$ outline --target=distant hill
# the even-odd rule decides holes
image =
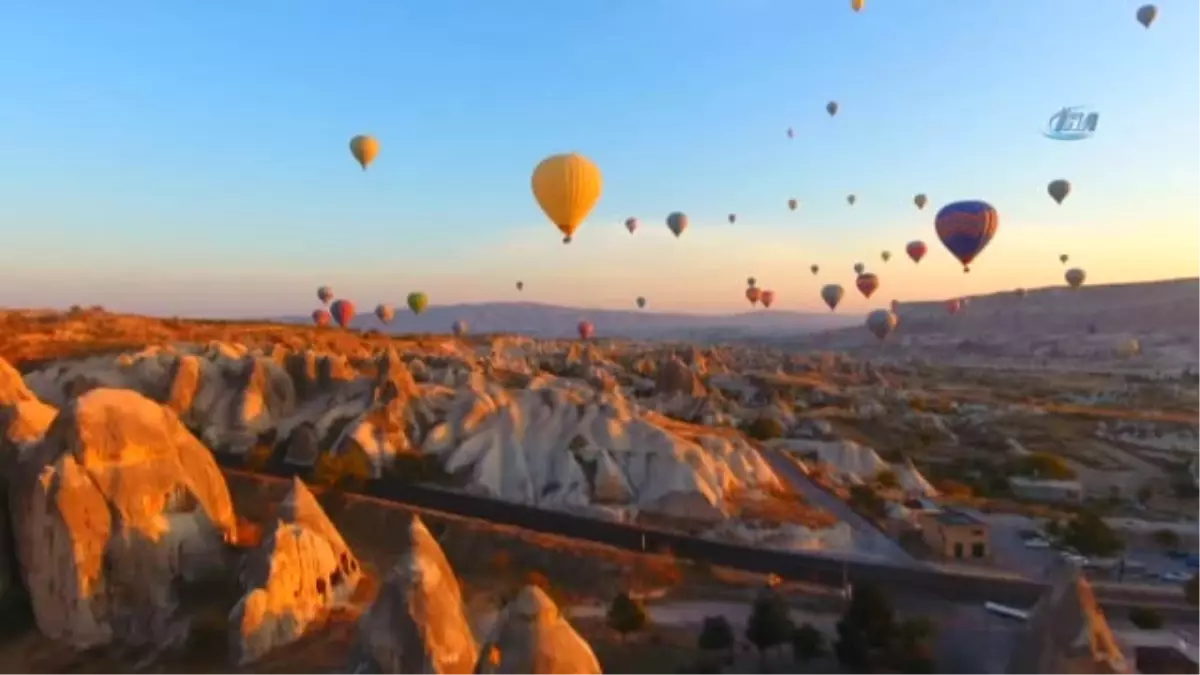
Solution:
[[[581,308],[526,302],[494,302],[486,303],[431,306],[421,316],[415,316],[402,305],[396,307],[396,319],[385,329],[372,314],[373,307],[361,307],[352,327],[364,329],[374,328],[393,333],[430,332],[447,333],[455,320],[465,320],[473,333],[506,332],[546,338],[575,337],[578,321],[585,319],[594,323],[598,337],[621,337],[637,339],[673,339],[705,342],[760,337],[779,337],[808,333],[857,324],[863,320],[861,316],[769,310],[731,315],[709,315]],[[290,323],[309,323],[310,316],[285,316],[277,320]]]

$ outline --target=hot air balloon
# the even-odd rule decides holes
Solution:
[[[898,320],[895,314],[887,310],[879,309],[869,313],[866,320],[866,326],[878,339],[883,340],[897,327]]]
[[[1152,4],[1148,4],[1138,8],[1136,15],[1137,21],[1147,29],[1148,29],[1155,20],[1157,16],[1158,11],[1156,6]]]
[[[775,292],[771,290],[763,290],[760,296],[760,300],[764,307],[769,309],[773,303],[775,298]]]
[[[581,339],[586,340],[590,339],[593,335],[595,330],[593,325],[590,321],[583,320],[578,323],[577,327],[577,331]]]
[[[919,193],[914,196],[913,201],[916,206],[919,210],[923,209],[927,202],[927,196],[923,193]]]
[[[640,296],[636,299],[636,303],[639,308],[644,308],[646,304],[646,299]]]
[[[736,214],[732,213],[728,215],[728,221],[731,225],[735,223],[737,218]]]
[[[1086,272],[1080,268],[1071,268],[1065,272],[1064,277],[1072,289],[1077,288],[1085,282],[1086,278]]]
[[[756,278],[752,276],[747,278],[747,285],[750,287],[755,287],[757,284]]]
[[[745,296],[752,306],[755,306],[761,298],[762,292],[759,288],[753,286],[746,289]]]
[[[564,235],[564,243],[570,243],[574,233],[589,214],[601,196],[603,182],[600,170],[591,160],[578,153],[552,155],[543,160],[534,170],[531,181],[535,199],[546,215]]]
[[[999,223],[998,212],[988,203],[978,200],[956,201],[941,208],[935,218],[935,227],[938,237],[946,248],[963,264],[964,272],[969,272],[969,265],[986,247],[997,232]]]
[[[851,0],[850,4],[853,11],[859,12],[863,9],[865,4],[865,0]]]
[[[788,128],[787,131],[787,135],[789,139],[793,139],[794,137],[794,131],[792,128]]]
[[[798,206],[798,201],[795,199],[788,199],[788,206],[790,210],[795,211]]]
[[[847,201],[849,205],[853,206],[855,204],[856,200],[856,196],[853,194],[849,194],[846,198]]]
[[[516,283],[516,287],[518,291],[523,291],[524,285],[523,281],[517,281]]]
[[[389,305],[381,303],[377,305],[374,311],[375,316],[383,323],[386,324],[390,323],[394,318],[394,309]]]
[[[334,295],[332,289],[328,286],[322,286],[317,289],[317,297],[322,303],[327,305],[333,299]]]
[[[1064,179],[1057,179],[1050,182],[1047,187],[1047,192],[1060,206],[1064,200],[1070,194],[1071,186],[1070,182]]]
[[[354,303],[345,299],[337,299],[332,304],[330,308],[330,315],[339,325],[344,328],[350,324],[356,313]]]
[[[906,246],[906,253],[914,263],[919,263],[926,254],[927,252],[927,246],[923,241],[917,240],[912,240]]]
[[[455,336],[461,336],[467,333],[468,329],[468,324],[463,320],[459,319],[454,321],[452,324],[452,331]]]
[[[681,212],[676,211],[668,215],[666,222],[669,229],[677,239],[688,227],[689,223],[688,216]]]
[[[1069,259],[1069,255],[1064,253],[1059,256],[1060,263],[1065,264],[1067,263]]]
[[[886,263],[890,260],[891,256],[890,251],[885,250],[881,252],[881,257],[882,261]]]
[[[364,172],[378,155],[380,147],[378,141],[374,138],[368,135],[357,135],[352,138],[349,145],[352,155],[362,168]]]
[[[825,108],[827,112],[831,117],[836,115],[839,109],[839,104],[835,101],[831,101],[827,103]]]
[[[865,271],[865,266],[863,263],[859,262],[854,265],[853,269],[856,275],[862,275]]]
[[[326,309],[318,309],[313,311],[311,315],[313,323],[318,326],[321,327],[327,326],[331,320],[331,315]]]
[[[835,284],[829,284],[821,287],[820,294],[822,299],[833,312],[844,296],[844,290],[841,285]]]
[[[628,217],[624,222],[625,227],[631,235],[636,231],[639,223],[637,219],[633,217]]]
[[[428,299],[425,293],[421,292],[413,292],[408,295],[406,301],[409,308],[414,314],[419,315],[424,312],[428,305]]]
[[[856,280],[856,285],[865,298],[869,299],[879,286],[879,279],[874,273],[865,273],[858,276]]]
[[[952,315],[959,313],[963,306],[963,302],[959,299],[951,299],[946,302],[946,308],[948,313]]]

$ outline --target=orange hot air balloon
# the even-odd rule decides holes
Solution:
[[[762,294],[762,290],[756,287],[748,287],[745,292],[745,296],[754,307],[759,301]]]
[[[909,242],[906,246],[906,253],[914,263],[919,263],[926,254],[927,252],[927,246],[923,241],[917,240]]]
[[[856,286],[864,296],[869,299],[874,292],[879,288],[879,278],[873,273],[865,273],[859,275],[856,280]]]
[[[581,339],[586,340],[590,339],[594,334],[594,325],[590,322],[585,320],[579,322],[577,326],[577,331]]]
[[[333,302],[330,308],[330,313],[332,317],[340,326],[344,328],[350,324],[356,313],[354,302],[344,299],[338,299]]]
[[[365,171],[378,155],[380,148],[379,142],[371,136],[367,135],[357,135],[351,139],[349,146],[352,154],[355,159]]]
[[[599,168],[589,159],[578,153],[552,155],[543,160],[534,170],[531,181],[533,192],[536,200],[546,215],[564,235],[564,243],[570,243],[574,233],[586,218],[602,195],[603,180]]]
[[[331,314],[326,309],[317,309],[312,312],[312,320],[315,325],[319,327],[325,327],[331,322]]]
[[[772,290],[763,290],[760,295],[760,300],[764,307],[769,309],[775,300],[775,292]]]

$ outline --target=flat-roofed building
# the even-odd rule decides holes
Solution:
[[[923,513],[919,515],[923,538],[927,545],[940,555],[950,558],[968,560],[988,560],[991,555],[988,525],[979,519],[965,512],[947,509],[939,511]]]
[[[1019,498],[1032,501],[1056,503],[1077,503],[1082,501],[1084,496],[1084,489],[1079,481],[1069,480],[1046,480],[1015,476],[1008,479],[1009,485],[1014,495]]]

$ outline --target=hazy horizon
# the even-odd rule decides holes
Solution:
[[[10,7],[0,28],[0,74],[13,103],[0,108],[0,190],[8,236],[0,256],[0,305],[23,307],[103,304],[111,310],[187,316],[280,316],[304,314],[318,306],[314,288],[325,283],[366,309],[422,289],[434,305],[531,301],[570,307],[625,310],[642,294],[650,311],[721,316],[749,311],[742,294],[748,275],[778,292],[776,310],[825,312],[816,292],[826,282],[847,287],[840,311],[856,315],[887,304],[1061,284],[1064,268],[1079,265],[1096,284],[1195,276],[1200,269],[1200,100],[1196,3],[1160,2],[1158,21],[1147,31],[1133,20],[1137,3],[1014,3],[998,0],[906,6],[869,0],[863,13],[850,12],[848,1],[701,3],[619,0],[545,6],[534,16],[474,0],[339,7],[281,3],[168,5],[139,0],[108,7],[47,2]],[[530,196],[529,172],[546,154],[575,150],[592,157],[605,175],[605,195],[568,247]],[[967,275],[941,246],[931,224],[940,205],[963,198],[987,198],[1002,214],[999,234]],[[1100,111],[1097,136],[1078,142],[1051,141],[1041,135],[1051,114],[1076,103]],[[369,172],[359,171],[345,145],[357,132],[376,135],[383,150]],[[854,290],[852,265],[859,260],[881,276],[882,286],[869,303]],[[677,208],[690,214],[692,228],[676,241],[662,219]],[[929,244],[929,256],[917,267],[904,256],[904,243],[917,237]],[[1069,178],[1074,192],[1060,207],[1046,195],[1046,183]],[[630,215],[643,223],[633,237],[620,224]],[[910,202],[918,191],[930,195],[923,212]],[[836,118],[824,114],[829,99],[841,104]],[[803,203],[795,214],[785,208],[792,196]]]

